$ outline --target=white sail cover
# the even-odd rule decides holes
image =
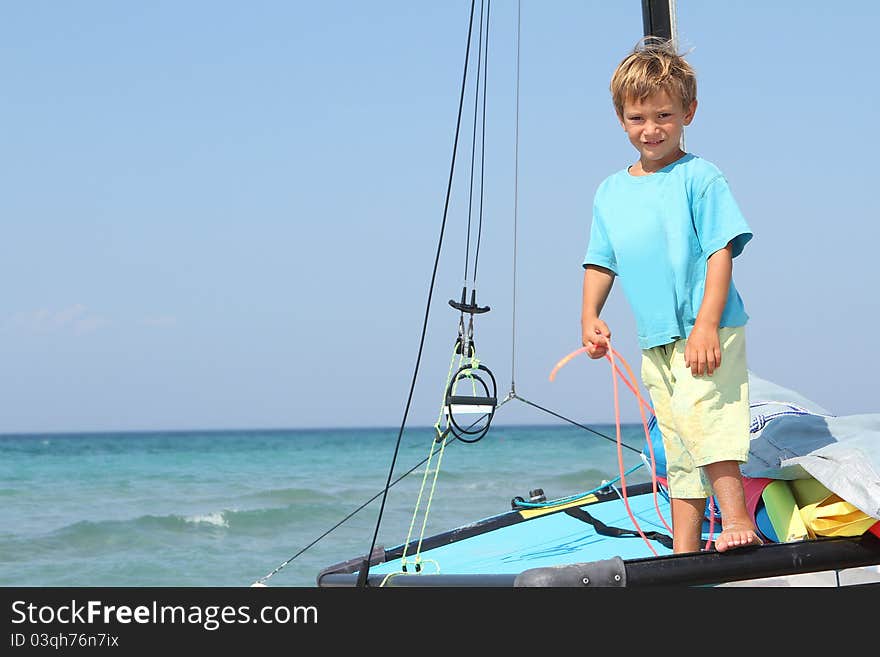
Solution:
[[[880,519],[880,413],[837,416],[795,392],[760,378],[750,372],[750,397],[752,408],[752,438],[748,461],[740,468],[745,476],[792,480],[812,477],[869,516]]]

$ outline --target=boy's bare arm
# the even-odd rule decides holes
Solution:
[[[692,330],[686,344],[685,355],[685,365],[691,369],[693,375],[712,374],[721,364],[721,352],[718,332],[721,316],[726,304],[732,273],[732,247],[730,243],[708,257],[704,296]]]
[[[582,343],[587,349],[587,354],[592,358],[600,358],[605,356],[611,333],[607,325],[599,317],[612,287],[615,275],[611,270],[595,265],[586,265],[584,274],[581,323],[582,321]]]

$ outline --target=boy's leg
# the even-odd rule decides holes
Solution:
[[[750,415],[744,327],[722,327],[719,331],[722,354],[722,365],[715,369],[712,376],[694,376],[685,364],[683,350],[679,353],[681,345],[676,343],[676,355],[671,366],[676,382],[672,404],[678,432],[690,455],[717,499],[722,519],[722,529],[715,542],[716,551],[722,552],[732,548],[761,544],[755,525],[746,508],[740,465],[748,459],[750,439]]]
[[[673,533],[673,553],[698,552],[702,549],[702,526],[704,518],[706,503],[706,498],[670,498]]]
[[[757,533],[757,529],[747,509],[739,463],[739,461],[720,461],[703,466],[713,488],[722,516],[722,531],[715,541],[715,549],[720,552],[739,547],[763,544]]]
[[[673,343],[644,350],[641,370],[642,380],[650,395],[655,416],[661,433],[666,463],[666,475],[670,499],[674,553],[695,552],[701,550],[703,521],[707,496],[712,494],[712,489],[704,471],[695,465],[686,447],[677,432],[671,403],[674,390],[674,378],[671,371],[671,363],[676,351]],[[680,350],[683,354],[684,341],[681,341]]]

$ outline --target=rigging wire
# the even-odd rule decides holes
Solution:
[[[447,220],[459,141],[472,44],[475,4],[472,0],[471,5],[465,57],[455,134],[444,209],[426,305],[420,341],[409,392],[385,487],[272,571],[253,584],[259,586],[268,579],[382,495],[382,501],[370,547],[359,574],[358,586],[366,586],[370,558],[375,548],[389,488],[408,476],[419,467],[431,459],[436,452],[431,453],[392,482],[392,478],[413,395],[422,356],[431,304]],[[515,390],[516,352],[516,320],[518,207],[520,66],[521,56],[521,0],[517,4],[516,61],[515,141],[514,172],[512,282],[513,288],[512,305],[511,372],[510,392],[504,400],[499,401],[498,408],[513,398],[602,438],[641,455],[641,450],[618,441],[607,435],[518,395]],[[484,67],[482,61],[488,54],[488,24],[491,0],[486,5],[485,56],[483,49],[483,3],[481,2],[478,57],[476,78],[474,132],[472,145],[470,187],[465,264],[465,284],[468,278],[477,126],[477,110],[480,93],[480,72],[483,76],[482,91],[482,117],[480,162],[481,170],[479,216],[473,274],[475,284],[482,229],[485,146],[486,96],[488,61]],[[436,451],[441,451],[450,442],[456,440],[456,436],[448,437],[449,428],[440,436],[443,440]],[[617,370],[626,383],[626,378]]]
[[[485,61],[483,68],[482,99],[481,142],[480,165],[480,196],[477,238],[474,261],[473,282],[473,288],[476,289],[478,263],[482,234],[484,199],[485,157],[487,90],[487,85],[490,24],[489,18],[491,7],[491,0],[487,0],[486,8]]]
[[[473,270],[472,287],[476,287],[479,255],[481,242],[483,218],[486,140],[486,120],[489,44],[491,0],[481,2],[478,36],[477,68],[475,76],[476,81],[474,93],[473,128],[472,133],[468,201],[468,205],[464,273],[464,283],[466,288],[470,272],[471,236],[474,210],[475,182],[475,173],[478,151],[477,147],[478,137],[480,142],[479,155],[479,166],[480,170],[478,214]]]
[[[521,32],[521,0],[517,1],[516,63],[514,145],[514,183],[513,214],[513,243],[512,266],[512,297],[511,346],[511,373],[510,396],[515,396],[515,368],[516,334],[517,258],[518,212],[519,129],[520,74]]]
[[[616,443],[616,439],[600,432],[588,426],[582,424],[565,416],[526,399],[517,395],[515,398],[524,403],[540,410],[560,419],[592,433],[611,442]],[[641,450],[623,443],[623,447],[641,455]]]
[[[512,309],[511,332],[511,363],[510,368],[511,374],[510,389],[505,400],[516,399],[541,411],[570,423],[594,434],[611,442],[617,442],[614,438],[564,416],[518,395],[515,387],[516,359],[517,294],[518,248],[518,209],[519,192],[518,183],[519,161],[520,94],[521,66],[521,0],[517,1],[517,9],[515,92],[514,151],[513,227],[512,270]],[[623,447],[637,453],[642,453],[639,449],[623,444]]]
[[[434,287],[436,280],[444,233],[446,225],[459,138],[465,93],[473,27],[473,15],[476,0],[472,0],[471,6],[464,67],[453,147],[452,158],[448,180],[444,209],[426,305],[418,352],[415,363],[410,388],[389,471],[375,528],[370,547],[366,554],[357,582],[358,587],[366,587],[370,563],[370,557],[375,547],[390,484],[411,405],[424,346]]]
[[[481,2],[480,19],[478,34],[477,68],[476,75],[477,83],[474,95],[474,106],[471,155],[470,160],[469,188],[464,267],[464,284],[466,289],[469,277],[470,249],[472,222],[474,177],[476,154],[477,126],[477,109],[480,89],[479,82],[482,65],[483,27],[483,6]]]

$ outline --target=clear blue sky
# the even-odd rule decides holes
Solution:
[[[90,2],[2,2],[1,39],[0,157],[0,432],[259,427],[398,426],[403,416],[418,345],[446,194],[470,1]],[[699,110],[686,135],[688,149],[722,167],[756,236],[735,264],[734,275],[750,315],[749,360],[755,374],[796,390],[837,414],[878,412],[878,200],[875,162],[880,151],[880,103],[876,59],[880,6],[875,2],[713,2],[678,0],[679,38],[699,76]],[[548,374],[558,359],[579,346],[580,286],[592,195],[601,178],[633,161],[635,152],[616,123],[607,89],[610,72],[642,34],[640,1],[522,0],[520,88],[516,353],[511,350],[516,1],[496,0],[492,5],[484,211],[477,300],[493,308],[475,322],[478,353],[498,378],[500,397],[509,391],[514,361],[518,394],[583,423],[614,419],[608,363],[575,360],[550,384]],[[446,303],[460,294],[465,250],[467,163],[459,160],[418,385],[407,424],[430,425],[437,419],[459,317]],[[618,285],[605,311],[619,350],[637,368],[634,323]],[[553,419],[515,401],[498,410],[497,423],[542,423]],[[625,396],[625,420],[638,420],[637,407]]]

